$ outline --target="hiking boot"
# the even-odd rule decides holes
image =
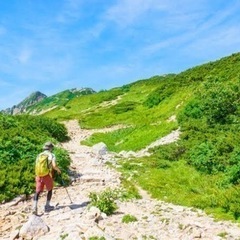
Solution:
[[[49,212],[53,210],[54,208],[54,206],[49,205],[45,205],[44,210],[45,212]]]
[[[37,215],[37,208],[35,207],[33,208],[32,209],[32,214]]]

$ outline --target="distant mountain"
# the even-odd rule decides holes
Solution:
[[[24,113],[28,107],[33,105],[41,101],[45,98],[47,98],[48,97],[44,94],[38,91],[31,93],[30,95],[18,104],[13,106],[14,107],[8,108],[6,109],[2,111],[2,112],[13,115]]]
[[[60,108],[62,108],[71,100],[78,97],[91,94],[96,92],[93,89],[89,88],[83,88],[77,89],[79,88],[75,88],[71,89],[65,90],[56,94],[45,98],[40,101],[35,103],[35,104],[30,105],[27,107],[25,112],[29,114],[36,115],[41,114],[45,112],[47,112],[53,109]]]
[[[76,97],[91,94],[96,92],[93,89],[89,88],[80,88],[82,89],[72,88],[74,89],[65,90],[54,95],[50,96],[48,96],[38,91],[34,92],[18,104],[13,106],[13,107],[0,111],[11,115],[23,114],[24,113],[36,115],[36,114],[40,114],[61,106],[62,107],[70,100]]]

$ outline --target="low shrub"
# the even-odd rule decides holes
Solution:
[[[116,192],[108,188],[104,191],[100,193],[92,192],[89,195],[89,197],[91,201],[90,205],[93,206],[97,207],[100,211],[108,215],[110,215],[114,213],[114,212],[117,208],[115,201],[117,197],[116,194]]]

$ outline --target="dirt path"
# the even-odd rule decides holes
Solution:
[[[71,168],[74,173],[75,180],[72,185],[65,189],[61,187],[54,189],[53,200],[57,205],[56,209],[49,213],[41,215],[41,219],[49,226],[50,231],[43,236],[34,238],[41,240],[53,240],[64,239],[68,240],[89,239],[92,237],[104,237],[104,239],[121,239],[125,240],[136,239],[185,240],[199,239],[212,240],[219,239],[240,240],[240,228],[235,224],[228,222],[217,222],[199,210],[174,205],[152,199],[144,191],[140,190],[143,199],[137,200],[132,200],[128,202],[117,202],[118,208],[117,212],[109,217],[99,213],[96,209],[88,209],[89,197],[89,193],[102,191],[108,188],[118,188],[120,185],[120,174],[109,168],[103,163],[109,160],[113,160],[114,156],[110,154],[106,154],[100,159],[98,154],[93,151],[93,148],[80,145],[80,141],[86,138],[98,130],[84,130],[79,127],[77,121],[70,121],[65,123],[71,139],[68,143],[64,143],[63,147],[69,151],[72,161]],[[17,236],[18,230],[31,216],[30,212],[32,200],[20,202],[16,206],[11,203],[5,204],[0,206],[1,219],[0,226],[0,239],[12,239]],[[127,215],[131,215],[136,217],[137,221],[129,223],[122,223],[122,218]],[[45,195],[42,195],[38,206],[43,207],[45,203]],[[110,131],[113,129],[104,129],[100,131]],[[96,221],[96,216],[100,218]]]

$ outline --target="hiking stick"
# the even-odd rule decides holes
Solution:
[[[60,176],[62,183],[62,184],[64,187],[70,200],[70,203],[72,203],[72,202],[71,198],[67,189],[64,181],[61,175]]]

